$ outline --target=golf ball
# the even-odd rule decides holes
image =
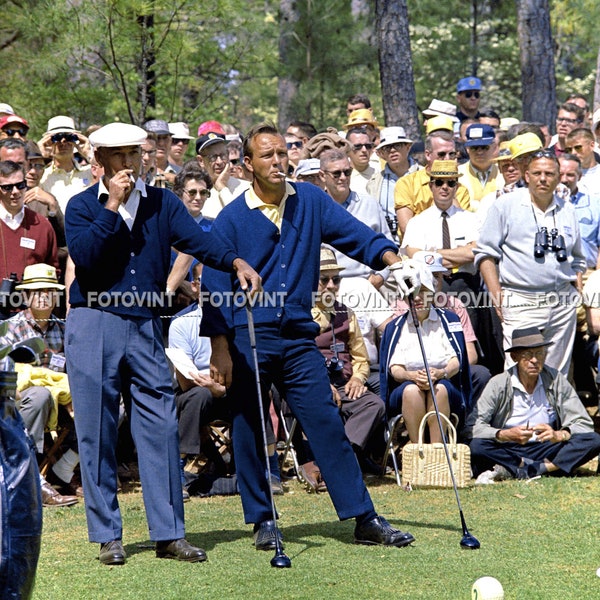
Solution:
[[[599,578],[600,576],[600,568],[598,568],[596,572],[596,574]]]
[[[478,578],[473,584],[471,594],[472,600],[504,600],[504,591],[500,582],[496,579],[489,576]]]

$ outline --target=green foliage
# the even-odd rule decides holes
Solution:
[[[0,57],[3,67],[3,98],[31,122],[33,137],[42,135],[48,118],[57,114],[72,114],[81,126],[118,120],[141,122],[152,117],[197,123],[213,117],[246,128],[261,118],[277,119],[277,80],[282,75],[297,80],[299,88],[292,107],[298,118],[311,120],[320,128],[344,123],[345,100],[351,93],[364,92],[371,96],[375,114],[381,118],[381,98],[374,28],[374,0],[360,2],[364,12],[353,11],[359,3],[348,0],[297,0],[294,4],[300,17],[289,33],[293,42],[285,64],[279,62],[280,0],[5,0],[0,25]],[[485,0],[443,3],[432,0],[407,0],[418,106],[425,108],[433,97],[453,102],[456,80],[472,72],[473,63],[485,86],[483,103],[504,115],[520,116],[520,74],[515,1]],[[589,95],[593,88],[600,35],[595,24],[596,0],[553,0],[551,5],[555,47],[559,100],[575,89]],[[477,7],[477,40],[472,45],[473,6]],[[142,22],[152,14],[154,23]]]

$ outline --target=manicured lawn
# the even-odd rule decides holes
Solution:
[[[129,559],[124,567],[104,567],[97,562],[98,545],[88,544],[83,506],[63,509],[44,509],[44,535],[34,599],[55,600],[136,598],[141,599],[294,599],[388,599],[397,598],[438,600],[469,599],[472,581],[486,574],[496,577],[504,586],[506,600],[545,599],[600,599],[600,580],[595,573],[600,564],[600,478],[590,477],[536,480],[528,483],[513,481],[461,490],[461,499],[469,530],[481,541],[481,550],[467,551],[459,546],[462,533],[453,490],[402,491],[389,476],[382,482],[371,480],[368,485],[379,511],[399,528],[411,531],[418,541],[411,547],[403,549],[355,546],[352,542],[354,521],[338,523],[328,495],[308,495],[296,481],[289,483],[289,492],[277,499],[287,552],[292,560],[292,569],[280,570],[270,567],[271,552],[256,552],[252,545],[251,527],[243,523],[239,497],[194,498],[186,506],[187,539],[206,549],[210,559],[204,564],[186,564],[156,559],[147,532],[141,494],[137,491],[119,496],[125,523],[124,543]]]

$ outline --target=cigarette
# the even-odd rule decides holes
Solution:
[[[129,179],[133,186],[134,184],[135,186],[136,181],[132,174],[130,172],[129,177]]]
[[[284,178],[286,177],[286,174],[280,171],[276,173],[278,174],[277,175]]]
[[[526,424],[526,429],[529,429],[529,419]]]

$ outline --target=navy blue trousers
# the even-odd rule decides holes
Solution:
[[[132,436],[136,446],[144,502],[151,541],[184,538],[184,515],[179,457],[178,430],[172,384],[162,341],[160,320],[126,317],[95,309],[75,308],[68,315],[65,334],[65,351],[79,443],[80,462],[85,502],[89,541],[102,543],[122,537],[122,522],[117,497],[117,469],[116,452],[120,394],[127,391],[131,397],[130,423]]]
[[[500,464],[515,475],[523,457],[536,461],[542,461],[546,459],[559,467],[558,473],[567,474],[571,473],[574,469],[592,459],[600,453],[600,435],[594,432],[573,434],[568,442],[533,442],[523,445],[512,442],[501,442],[491,439],[473,438],[470,443],[472,468],[474,477],[478,476],[483,471],[492,469],[495,464]]]
[[[348,519],[374,510],[370,496],[364,484],[361,471],[351,445],[346,436],[343,423],[333,399],[324,360],[313,339],[283,337],[277,327],[256,325],[256,343],[259,362],[264,415],[268,417],[269,389],[273,383],[284,397],[307,437],[328,489],[339,519]],[[233,415],[233,442],[238,480],[246,523],[259,523],[272,517],[268,483],[265,476],[265,462],[253,357],[247,327],[237,327],[232,345],[233,383],[228,393],[232,403]]]

